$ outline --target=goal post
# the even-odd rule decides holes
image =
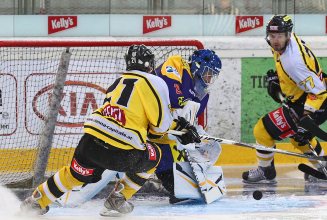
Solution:
[[[102,105],[105,92],[108,87],[126,68],[124,55],[130,45],[135,44],[145,44],[155,55],[155,62],[157,66],[172,55],[180,55],[186,59],[196,50],[203,49],[202,43],[196,40],[166,40],[120,41],[51,41],[0,41],[0,121],[0,183],[8,186],[31,187],[33,180],[35,184],[42,183],[44,174],[47,178],[64,166],[69,164],[79,140],[83,133],[83,126],[85,118]],[[70,59],[67,64],[66,76],[62,78],[58,69],[62,54],[66,52],[68,47]],[[199,124],[206,126],[206,114],[202,114],[198,121]],[[58,94],[56,90],[60,89],[56,84],[61,78],[62,91]],[[49,149],[40,154],[42,146],[49,146]],[[52,122],[53,128],[48,127]],[[55,120],[51,122],[50,118]]]

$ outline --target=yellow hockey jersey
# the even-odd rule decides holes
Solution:
[[[171,113],[168,89],[166,83],[159,77],[148,73],[136,71],[127,72],[117,79],[107,90],[103,107],[96,109],[86,121],[84,125],[85,134],[86,132],[104,141],[109,144],[122,149],[135,149],[144,150],[147,136],[148,129],[152,134],[159,135],[164,135],[171,126],[173,118]]]
[[[307,44],[292,32],[289,45],[286,48],[285,52],[281,55],[271,47],[274,56],[276,68],[282,92],[285,94],[287,99],[294,102],[300,98],[305,93],[307,93],[307,97],[305,102],[304,109],[310,112],[314,112],[320,109],[320,108],[327,97],[326,86],[320,65],[317,59]]]

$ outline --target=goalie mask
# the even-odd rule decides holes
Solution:
[[[220,58],[216,55],[214,51],[204,49],[200,49],[200,50],[194,52],[192,56],[190,56],[189,60],[190,66],[190,70],[192,74],[194,82],[194,89],[199,99],[202,100],[209,91],[209,87],[208,86],[213,83],[215,78],[217,78],[221,69],[221,62]]]
[[[125,55],[126,69],[127,70],[138,70],[142,71],[147,72],[152,69],[153,71],[154,67],[154,54],[144,45],[137,45],[133,44],[135,45],[131,45]]]

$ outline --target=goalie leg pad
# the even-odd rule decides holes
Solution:
[[[194,163],[192,164],[193,170],[189,162],[180,162],[178,163],[174,163],[174,186],[175,196],[178,198],[184,198],[199,199],[203,198],[207,204],[208,204],[216,200],[219,200],[225,197],[227,193],[226,187],[224,181],[222,167],[216,166],[207,167],[207,165]]]

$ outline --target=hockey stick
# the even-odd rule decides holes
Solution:
[[[308,174],[319,179],[327,180],[327,178],[325,174],[321,172],[318,171],[318,170],[311,167],[305,164],[301,163],[300,165],[299,163],[298,169],[303,172]]]
[[[298,119],[294,114],[293,112],[289,107],[285,101],[281,93],[279,92],[278,94],[281,101],[283,105],[288,111],[293,119],[297,126],[297,127],[301,127],[300,123]],[[306,139],[306,142],[310,149],[310,150],[315,157],[318,157],[318,155],[317,153],[311,144],[309,139]],[[324,174],[327,179],[327,171],[325,167],[322,163],[321,160],[316,160],[320,167],[321,167]],[[309,131],[311,132],[310,129]]]
[[[327,133],[325,132],[321,129],[313,122],[312,118],[308,115],[306,115],[300,119],[300,123],[301,127],[302,127],[311,132],[311,133],[324,141],[327,141]]]
[[[254,149],[266,151],[279,153],[288,155],[300,157],[309,159],[316,160],[327,161],[327,156],[320,156],[318,157],[313,155],[305,154],[298,153],[284,150],[272,148],[267,147],[259,145],[254,145],[246,143],[239,142],[231,140],[224,139],[215,137],[200,135],[201,140],[216,141],[223,144],[228,144],[245,147]],[[186,132],[181,131],[169,130],[168,131],[169,134],[178,135],[182,135]]]

